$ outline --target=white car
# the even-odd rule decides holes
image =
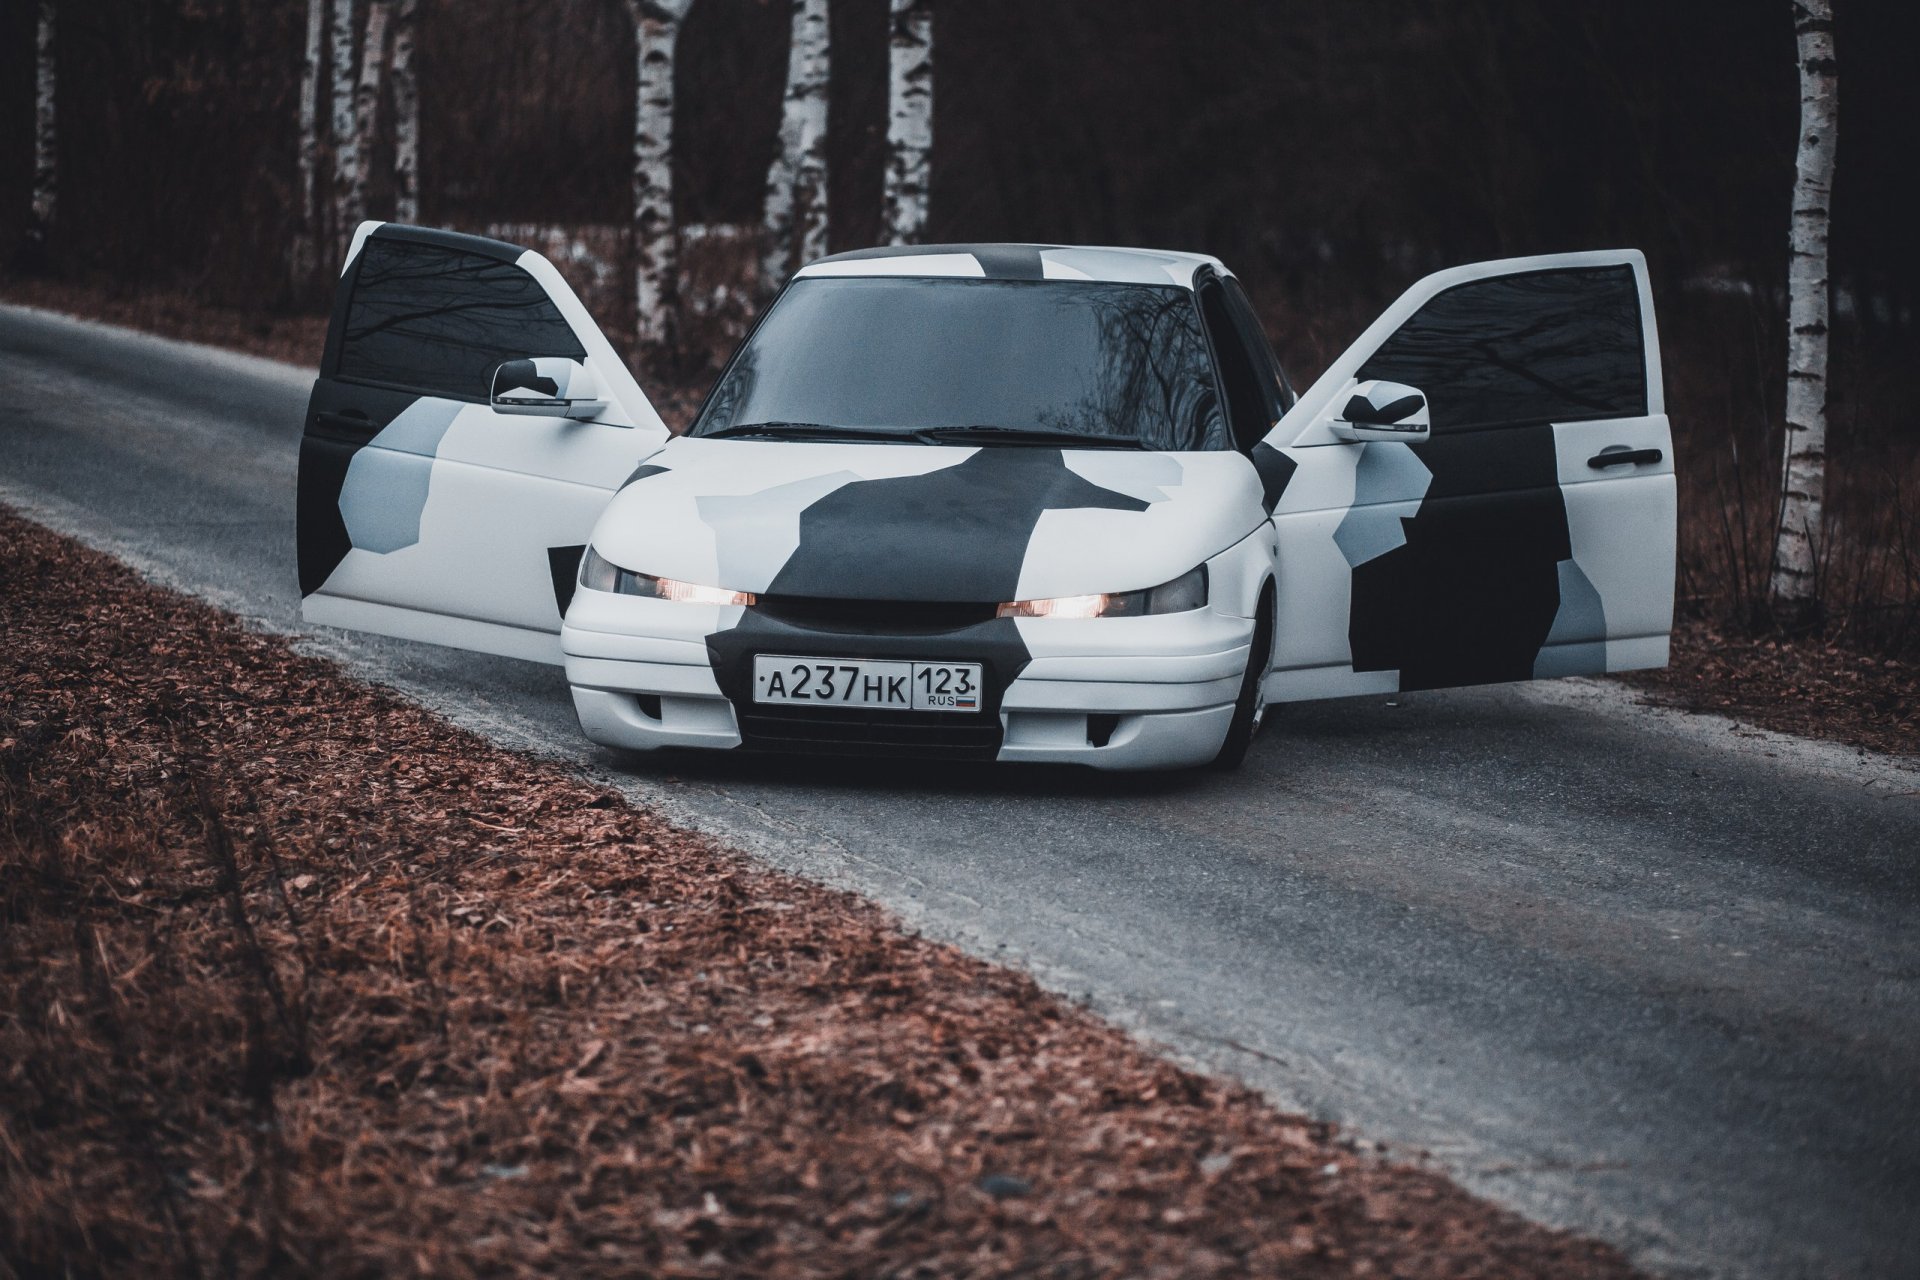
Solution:
[[[1128,770],[1239,763],[1269,703],[1656,667],[1667,662],[1675,567],[1675,485],[1647,267],[1637,251],[1592,252],[1482,263],[1442,272],[1417,283],[1296,399],[1235,277],[1204,254],[1010,244],[903,247],[834,255],[799,270],[733,357],[686,435],[675,439],[559,273],[538,254],[488,239],[391,224],[366,224],[353,241],[304,431],[299,478],[299,570],[307,620],[563,665],[584,733],[618,749],[712,748],[1071,763]]]

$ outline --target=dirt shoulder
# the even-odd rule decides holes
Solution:
[[[278,313],[211,306],[181,291],[109,287],[99,283],[0,275],[0,300],[135,329],[165,337],[214,346],[317,369],[324,346],[328,321],[326,316]]]
[[[9,1273],[186,1273],[205,1269],[327,1274],[946,1274],[1629,1275],[1613,1250],[1521,1222],[1429,1172],[1358,1155],[1331,1128],[1277,1112],[1240,1087],[1180,1071],[1025,977],[909,934],[872,904],[760,866],[551,766],[504,751],[0,509],[0,1186],[0,1252]]]
[[[1671,666],[1663,670],[1632,673],[1621,678],[1656,702],[1689,711],[1719,714],[1775,731],[1902,756],[1920,755],[1920,666],[1859,653],[1819,640],[1756,639],[1728,634],[1702,621],[1679,622],[1673,637]]]

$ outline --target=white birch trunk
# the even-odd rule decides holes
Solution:
[[[889,115],[884,220],[890,243],[911,244],[921,241],[927,220],[933,117],[933,16],[931,0],[891,0]]]
[[[1837,77],[1830,0],[1794,0],[1801,93],[1801,121],[1791,227],[1789,287],[1789,339],[1781,515],[1772,568],[1771,594],[1782,621],[1793,626],[1818,621],[1818,575],[1822,528],[1826,427],[1829,302],[1828,257],[1829,209],[1837,139]]]
[[[418,0],[399,0],[393,19],[392,76],[394,116],[394,161],[395,221],[416,224],[419,220],[419,184],[418,171],[420,104],[415,54]]]
[[[670,354],[677,342],[678,229],[673,210],[673,140],[676,52],[679,29],[694,0],[627,0],[635,31],[636,59],[636,93],[633,144],[632,195],[633,205],[632,250],[635,267],[635,333],[642,350]]]
[[[765,247],[762,265],[763,287],[771,293],[797,265],[824,255],[827,241],[827,124],[830,63],[828,0],[791,0],[791,30],[789,61],[778,151],[769,172],[764,221]]]
[[[36,33],[35,60],[35,128],[34,161],[29,223],[25,248],[31,265],[37,268],[45,264],[46,242],[55,219],[57,206],[56,57],[56,33],[55,0],[40,0]]]
[[[298,168],[301,194],[300,221],[290,260],[290,275],[296,287],[307,283],[314,268],[319,234],[319,209],[317,184],[320,146],[318,93],[324,42],[327,0],[307,0],[305,44],[299,100]]]
[[[391,14],[391,0],[369,0],[360,58],[360,70],[353,98],[353,130],[355,163],[349,177],[346,227],[354,227],[367,216],[367,184],[374,148],[379,100],[384,79],[388,24]]]
[[[344,254],[356,224],[351,217],[351,198],[359,165],[358,141],[354,130],[355,0],[332,0],[330,111],[330,135],[333,151],[333,170],[330,230],[337,262]]]

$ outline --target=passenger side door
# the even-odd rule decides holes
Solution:
[[[1659,349],[1644,258],[1631,250],[1492,261],[1439,273],[1409,289],[1301,398],[1265,441],[1285,478],[1277,502],[1279,620],[1269,698],[1294,700],[1618,671],[1666,664],[1673,605],[1676,501],[1671,439],[1662,392]],[[1432,435],[1420,443],[1343,440],[1336,427],[1360,385],[1373,380],[1407,384],[1424,394]]]
[[[322,365],[310,400],[301,448],[298,500],[298,558],[304,617],[309,621],[557,664],[558,634],[587,535],[605,503],[641,460],[661,448],[669,434],[633,377],[557,271],[540,255],[502,242],[424,228],[368,223],[357,234],[339,286]],[[559,357],[574,363],[597,396],[578,418],[497,412],[489,400],[498,366],[529,357]]]

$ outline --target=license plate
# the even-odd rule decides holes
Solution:
[[[754,669],[754,701],[761,703],[828,705],[907,711],[978,712],[982,701],[982,668],[980,664],[858,660],[831,660],[790,656],[756,655]]]

